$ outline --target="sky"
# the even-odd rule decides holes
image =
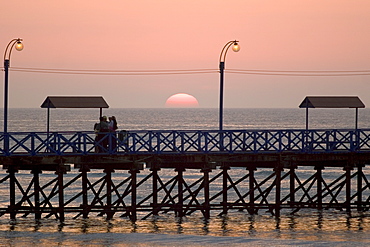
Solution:
[[[241,48],[239,52],[228,51],[225,62],[224,108],[296,108],[306,96],[333,95],[359,96],[366,106],[370,106],[370,1],[366,0],[309,0],[305,1],[289,0],[163,0],[107,1],[83,0],[75,1],[25,0],[13,1],[1,0],[0,19],[0,49],[4,49],[12,38],[23,38],[24,50],[20,52],[14,50],[11,55],[9,78],[9,108],[38,108],[47,96],[103,96],[112,108],[164,108],[167,99],[177,93],[186,93],[196,97],[201,108],[218,108],[220,88],[219,57],[222,49],[228,41],[238,40]],[[161,71],[173,72],[177,70],[206,71],[212,73],[197,73],[177,74],[171,73],[151,75],[142,72]],[[85,74],[61,73],[39,73],[34,68],[57,71],[77,70]],[[129,71],[135,74],[103,74],[90,73],[98,71]],[[244,73],[230,73],[238,69]],[[18,70],[25,67],[28,72]],[[260,74],[245,73],[253,71]],[[3,91],[0,98],[3,103]]]

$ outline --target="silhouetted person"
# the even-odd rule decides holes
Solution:
[[[109,132],[109,128],[108,126],[107,119],[105,116],[99,118],[100,122],[96,124],[95,123],[95,128],[94,130],[96,134],[96,152],[102,152],[107,151],[108,143],[108,138],[106,137],[106,133]]]
[[[111,150],[115,151],[117,144],[116,131],[118,128],[117,122],[115,116],[111,116],[113,117],[109,117],[109,124],[108,122],[109,131],[111,134],[111,141],[112,147],[111,145]]]

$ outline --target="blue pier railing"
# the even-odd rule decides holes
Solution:
[[[95,132],[32,132],[28,133],[22,132],[0,133],[0,156],[43,156],[58,155],[62,156],[73,155],[118,154],[157,154],[170,153],[174,154],[197,153],[278,153],[286,152],[311,153],[322,152],[326,153],[345,152],[370,152],[370,129],[346,130],[330,129],[332,130],[225,130],[221,131],[215,130],[168,130],[134,131],[111,133],[101,133],[97,139]]]

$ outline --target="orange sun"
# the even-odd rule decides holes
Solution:
[[[166,107],[175,108],[192,108],[200,106],[196,98],[191,95],[184,93],[178,93],[169,97],[166,101],[165,105]]]

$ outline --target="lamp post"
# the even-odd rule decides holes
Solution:
[[[4,146],[4,151],[8,152],[8,142],[9,138],[7,136],[8,132],[7,128],[8,120],[8,72],[10,65],[10,59],[11,53],[14,47],[18,51],[19,51],[23,50],[23,46],[22,39],[18,38],[19,39],[14,39],[9,42],[6,48],[4,55],[4,69],[5,73],[4,88],[4,133],[5,137]]]
[[[221,52],[219,60],[220,78],[220,96],[219,105],[220,103],[219,110],[219,130],[222,130],[223,128],[223,96],[224,80],[224,76],[225,60],[228,49],[232,46],[232,50],[237,53],[240,49],[240,47],[238,43],[240,41],[233,40],[235,41],[230,41],[226,43]]]

